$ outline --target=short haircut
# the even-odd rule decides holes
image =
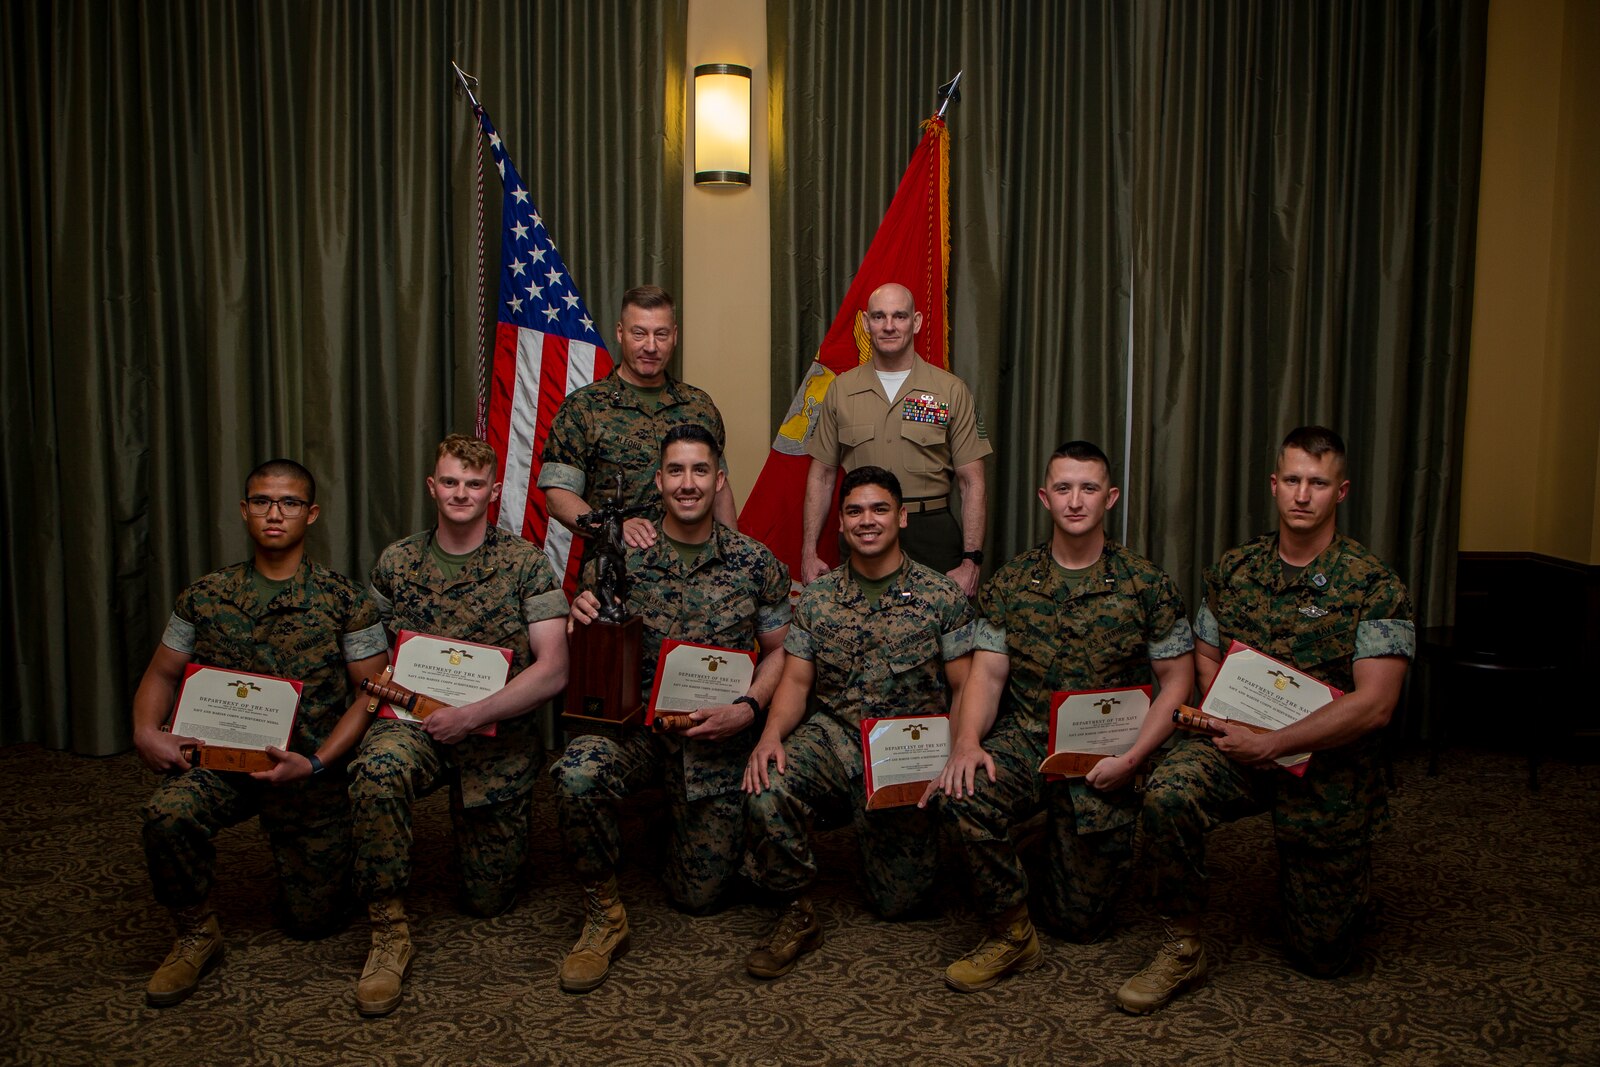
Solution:
[[[655,285],[647,284],[632,288],[624,293],[621,304],[621,311],[625,312],[630,306],[646,310],[665,308],[675,316],[675,304],[671,295],[664,289]]]
[[[1279,447],[1277,458],[1280,463],[1287,449],[1296,448],[1319,460],[1330,453],[1336,457],[1341,474],[1346,470],[1346,446],[1341,436],[1333,430],[1319,425],[1308,425],[1295,428],[1286,435]]]
[[[492,470],[496,467],[498,458],[495,449],[485,440],[453,432],[441,441],[436,452],[436,463],[448,456],[459,460],[466,468],[474,470],[487,467]]]
[[[1102,449],[1094,443],[1084,440],[1071,440],[1063,443],[1056,448],[1047,461],[1044,480],[1048,483],[1049,467],[1056,459],[1068,459],[1084,462],[1098,461],[1104,467],[1108,483],[1112,480],[1111,466],[1108,458]]]
[[[852,470],[845,475],[840,490],[839,501],[842,510],[844,502],[851,492],[864,485],[876,485],[886,490],[893,498],[897,506],[903,504],[903,496],[900,482],[895,474],[885,468],[869,465],[865,465]]]
[[[315,503],[316,495],[316,481],[308,469],[296,461],[279,457],[263,462],[248,474],[245,481],[244,494],[248,498],[250,484],[259,478],[282,477],[296,479],[304,483],[306,489],[305,498],[307,503]]]
[[[722,451],[712,433],[700,424],[686,424],[674,425],[663,437],[660,446],[660,459],[664,462],[668,447],[673,444],[685,442],[705,445],[709,450],[714,461],[720,460]]]

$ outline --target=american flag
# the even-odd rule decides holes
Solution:
[[[582,544],[574,550],[570,530],[550,520],[544,495],[537,487],[541,454],[553,417],[566,395],[610,373],[613,363],[568,270],[485,109],[475,111],[498,168],[503,186],[502,259],[496,332],[488,408],[488,439],[499,455],[502,494],[492,520],[502,529],[541,545],[570,595],[575,590]]]

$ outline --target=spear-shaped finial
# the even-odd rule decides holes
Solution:
[[[941,102],[935,117],[942,119],[948,107],[952,102],[959,103],[960,99],[959,85],[965,70],[958,72],[951,80],[938,88],[936,95]]]
[[[473,89],[478,83],[478,79],[466,73],[452,59],[451,66],[460,83],[461,88],[476,111],[481,108],[474,94]]]

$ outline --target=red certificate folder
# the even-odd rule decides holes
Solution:
[[[1278,668],[1277,677],[1292,679],[1294,684],[1305,685],[1320,696],[1326,695],[1326,699],[1319,700],[1318,707],[1345,694],[1343,690],[1325,683],[1296,668],[1234,639],[1230,644],[1225,662],[1241,652],[1248,652],[1260,657]],[[1212,694],[1216,687],[1217,677],[1213,681],[1201,699],[1200,709],[1217,718],[1256,730],[1269,730],[1274,727],[1220,714],[1212,707]],[[1280,761],[1285,770],[1298,776],[1304,776],[1311,756],[1306,754],[1298,757],[1289,757],[1290,762]]]
[[[1145,706],[1143,712],[1148,713],[1148,704],[1153,696],[1153,687],[1147,685],[1141,686],[1052,692],[1049,720],[1048,753],[1038,769],[1048,777],[1059,778],[1082,776],[1101,760],[1117,753],[1100,753],[1069,751],[1057,751],[1058,744],[1059,716],[1061,707],[1070,697],[1105,695],[1107,700],[1116,701],[1116,694],[1129,693],[1143,693]]]
[[[657,661],[657,666],[645,714],[644,723],[647,728],[654,724],[666,672],[664,668],[672,651],[681,647],[694,651],[702,651],[707,655],[695,658],[707,662],[706,682],[714,687],[714,677],[727,662],[736,657],[749,662],[753,670],[758,658],[755,652],[747,649],[740,650],[669,639],[662,642]],[[729,692],[726,700],[719,700],[720,703],[732,703],[733,699],[746,693],[745,687],[741,687],[738,692]],[[699,709],[673,708],[662,711],[691,711]],[[722,659],[722,664],[716,663],[714,659]]]
[[[190,662],[185,667],[183,679],[168,726],[172,732],[199,738],[202,743],[190,756],[195,766],[213,770],[248,772],[269,770],[275,765],[265,751],[266,745],[288,750],[304,685],[296,680],[252,672],[232,670]],[[215,719],[219,732],[207,738],[202,731],[186,725],[190,713],[186,708],[185,697],[196,698],[190,685],[215,687],[213,683],[224,683],[223,688],[232,688],[232,697],[239,705],[236,713],[222,707],[202,714]],[[266,683],[276,690],[288,685],[294,693],[294,706],[286,722],[273,724],[270,736],[245,737],[264,725],[253,719],[252,706],[260,701]],[[186,720],[180,723],[180,712]]]
[[[950,743],[948,714],[923,716],[897,716],[865,719],[861,724],[866,806],[870,810],[910,805],[920,799],[930,781],[937,777],[949,755]],[[874,771],[875,760],[887,767],[886,755],[902,773],[893,775],[892,782]],[[892,743],[898,751],[884,752],[885,732],[877,729],[881,723],[891,728]],[[943,736],[942,748],[926,743]],[[903,774],[910,770],[914,776],[909,781]],[[873,741],[875,731],[879,736],[876,750]]]
[[[418,638],[447,642],[453,648],[472,656],[481,654],[503,657],[508,673],[513,659],[511,650],[501,647],[405,630],[401,630],[397,636],[391,661],[399,665],[401,651],[408,643]],[[438,698],[453,707],[469,701],[452,698],[431,690],[426,680],[401,676],[397,671],[394,681],[408,688]],[[390,704],[384,703],[378,713],[381,717],[395,719],[401,718]],[[498,731],[494,722],[473,733],[481,736],[494,737]],[[473,699],[489,694],[483,693]]]

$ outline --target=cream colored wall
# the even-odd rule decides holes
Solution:
[[[1600,564],[1600,301],[1600,98],[1600,6],[1589,0],[1493,0],[1489,16],[1477,254],[1463,470],[1460,548],[1471,551],[1533,551],[1570,560]]]
[[[710,392],[723,415],[727,431],[727,456],[735,497],[742,505],[770,450],[769,405],[770,373],[770,213],[767,111],[767,54],[765,5],[751,0],[688,0],[686,75],[699,63],[730,62],[752,67],[752,184],[747,188],[694,187],[692,150],[685,153],[683,294],[681,299],[683,370],[685,380]]]

